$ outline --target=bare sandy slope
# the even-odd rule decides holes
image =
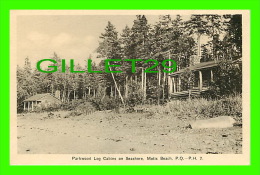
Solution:
[[[18,136],[18,153],[23,154],[114,154],[176,154],[180,153],[193,154],[235,154],[242,153],[242,127],[235,127],[223,129],[191,129],[186,127],[190,120],[182,120],[177,117],[166,115],[154,115],[143,113],[118,114],[111,112],[97,112],[91,115],[64,118],[68,112],[54,112],[55,115],[48,119],[47,113],[30,113],[18,116],[18,124],[17,128]]]

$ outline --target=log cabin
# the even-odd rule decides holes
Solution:
[[[172,99],[185,98],[189,97],[190,94],[191,97],[198,96],[199,96],[209,91],[210,83],[214,81],[215,77],[214,78],[214,74],[219,68],[219,66],[220,60],[216,60],[212,61],[197,63],[196,64],[172,73],[169,76],[168,84],[170,97]],[[187,69],[194,73],[194,82],[190,88],[183,88],[182,83],[183,79],[180,78],[181,76]],[[242,58],[241,58],[233,60],[228,60],[233,64],[237,64],[242,67]]]
[[[34,95],[23,101],[24,107],[24,111],[34,111],[36,106],[44,105],[46,106],[50,106],[54,104],[59,104],[62,102],[59,99],[53,96],[49,93],[45,93],[43,94],[38,94]]]

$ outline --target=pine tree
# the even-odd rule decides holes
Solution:
[[[209,29],[207,25],[208,21],[206,20],[205,15],[192,15],[190,19],[186,22],[186,26],[187,30],[190,35],[192,34],[196,34],[197,36],[197,58],[199,62],[201,58],[201,36],[204,34],[209,34]]]
[[[114,25],[111,24],[111,22],[108,22],[108,24],[105,29],[105,32],[101,34],[100,39],[102,39],[100,43],[99,41],[99,48],[98,46],[97,51],[100,55],[98,56],[107,59],[121,59],[121,52],[120,43],[118,37],[118,33],[115,28]],[[114,74],[111,71],[111,75],[113,79],[115,87],[116,88],[119,95],[123,104],[125,104],[122,96],[116,81]],[[110,64],[113,64],[113,62],[110,62]],[[112,69],[109,70],[112,71]]]

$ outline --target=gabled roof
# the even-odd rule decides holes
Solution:
[[[193,70],[198,70],[206,68],[214,67],[218,65],[219,61],[211,61],[207,62],[204,62],[197,64],[193,66],[188,67],[175,72],[170,75],[175,75],[180,74],[184,72],[185,72],[186,69]]]
[[[43,94],[37,94],[28,98],[29,99],[23,100],[26,101],[38,101],[42,98],[48,95],[53,96],[49,93],[45,93]],[[55,98],[55,97],[54,96],[54,98]]]
[[[204,62],[197,64],[193,66],[188,67],[175,72],[171,74],[170,75],[170,76],[177,75],[181,74],[181,73],[185,72],[186,69],[193,70],[191,71],[198,70],[199,70],[207,68],[214,67],[218,66],[221,61],[219,60],[217,61],[212,61]],[[233,63],[240,63],[242,62],[242,58],[232,61],[229,62]]]

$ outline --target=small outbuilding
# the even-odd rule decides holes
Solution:
[[[54,104],[59,104],[62,102],[59,99],[53,96],[49,93],[46,93],[42,94],[37,94],[33,96],[32,96],[27,99],[23,101],[24,105],[24,111],[34,111],[35,107],[41,105],[50,106]]]

